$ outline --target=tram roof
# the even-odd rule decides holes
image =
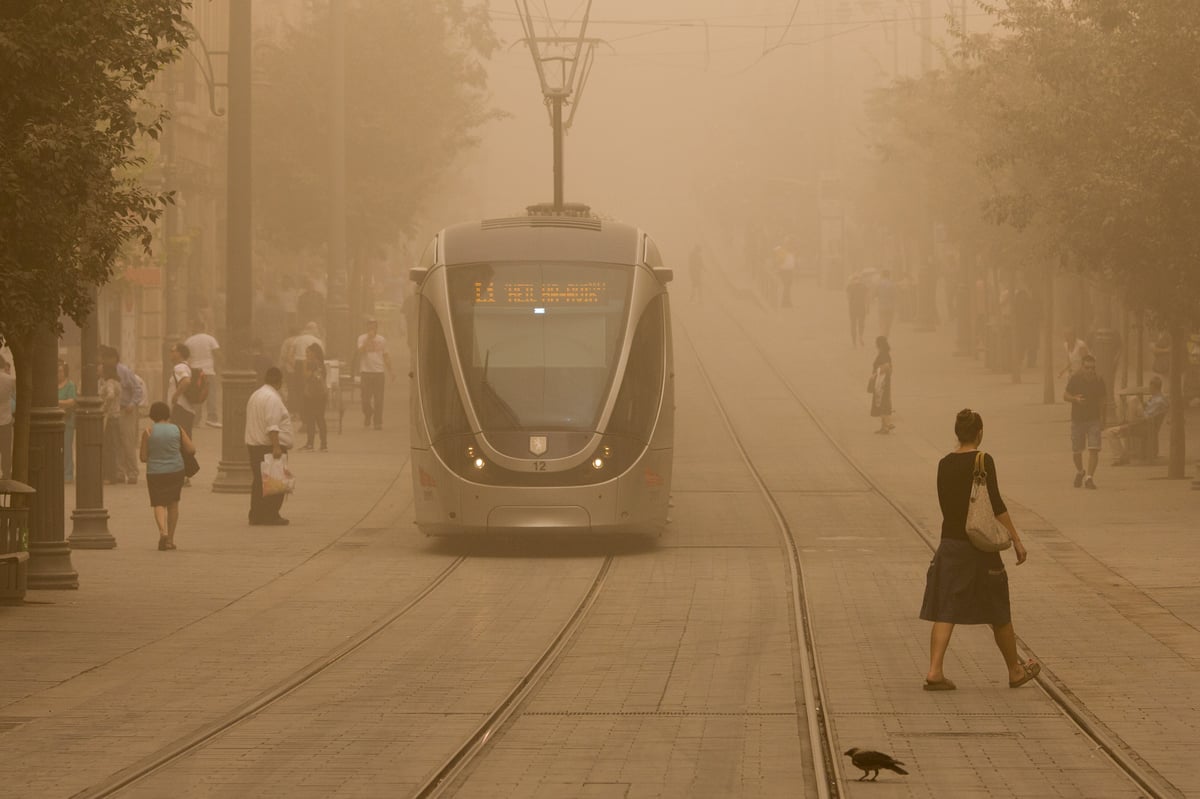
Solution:
[[[531,215],[527,216],[491,219],[457,224],[446,228],[443,233],[443,257],[446,264],[510,261],[586,261],[635,265],[639,258],[638,228],[627,224],[588,217]]]

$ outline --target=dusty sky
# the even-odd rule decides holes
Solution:
[[[651,229],[669,250],[688,247],[688,232],[696,223],[695,197],[720,180],[770,178],[805,181],[855,155],[856,116],[865,87],[889,80],[896,65],[902,73],[913,73],[920,64],[920,3],[915,0],[802,0],[798,5],[791,0],[594,0],[588,34],[610,43],[600,47],[565,147],[565,199],[588,203],[597,211]],[[493,25],[505,44],[491,61],[489,71],[494,104],[513,115],[488,127],[480,150],[468,166],[470,188],[446,212],[465,218],[505,215],[529,203],[552,200],[552,138],[537,78],[512,2],[492,2]],[[575,35],[586,0],[531,0],[541,36],[548,34],[546,11],[557,19],[558,35]],[[945,29],[944,15],[960,3],[934,0],[931,6],[935,36]],[[661,24],[627,24],[644,20],[663,20]]]

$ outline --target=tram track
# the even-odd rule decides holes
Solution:
[[[561,629],[512,690],[501,700],[467,740],[452,753],[439,768],[426,778],[420,787],[412,796],[416,799],[431,799],[444,795],[457,778],[468,772],[475,759],[482,755],[488,745],[519,710],[524,700],[537,690],[543,679],[554,667],[582,627],[587,615],[600,595],[615,557],[609,554],[604,560],[591,585]]]
[[[419,591],[378,621],[359,631],[346,641],[237,707],[118,773],[103,783],[75,795],[74,799],[100,799],[116,795],[202,748],[239,725],[275,705],[380,635],[432,593],[467,559],[464,555],[452,561]]]
[[[1112,764],[1149,797],[1156,799],[1184,796],[1182,792],[1154,769],[1116,733],[1109,729],[1066,684],[1044,664],[1037,682],[1047,697]],[[816,429],[844,461],[932,552],[938,547],[938,540],[863,468],[837,439],[811,406],[800,394],[764,348],[739,319],[726,308],[724,312],[786,392],[811,421]],[[792,583],[803,591],[802,567],[798,548],[775,499],[751,461],[690,336],[683,328],[698,365],[729,432],[764,494],[768,505],[784,530],[791,568],[800,578]],[[806,699],[810,689],[819,702],[815,710],[809,709],[809,727],[827,733],[825,703],[820,681],[819,659],[811,644],[810,625],[805,611],[803,633],[811,665],[806,671],[815,682],[811,690],[806,683]],[[834,741],[822,742],[821,754],[832,759],[832,769],[826,777],[831,789],[838,792],[823,795],[840,796],[837,752],[832,749]],[[1026,657],[1037,657],[1037,653],[1019,636],[1017,642]],[[806,606],[802,597],[796,600],[802,609]]]
[[[793,609],[801,663],[801,684],[803,689],[809,747],[811,751],[814,771],[814,786],[818,799],[836,799],[841,796],[842,775],[826,713],[828,704],[813,636],[799,548],[786,517],[743,443],[690,335],[683,329],[706,387],[728,433],[760,492],[775,522],[787,553]]]

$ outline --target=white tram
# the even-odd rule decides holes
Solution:
[[[593,218],[582,205],[555,211],[534,205],[527,216],[458,224],[438,233],[410,275],[416,286],[411,428],[415,522],[426,535],[526,531],[659,532],[667,522],[673,451],[674,383],[667,283],[672,278],[651,238],[637,227]]]

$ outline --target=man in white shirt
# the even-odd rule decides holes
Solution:
[[[302,401],[305,372],[305,363],[307,359],[307,350],[310,345],[316,343],[324,349],[324,345],[318,335],[319,328],[316,322],[309,321],[304,327],[301,333],[293,338],[290,347],[290,354],[285,354],[284,367],[288,372],[288,399],[298,407]]]
[[[196,411],[186,397],[187,390],[191,382],[192,374],[187,362],[190,352],[186,344],[178,343],[172,346],[170,353],[174,364],[168,387],[167,403],[171,408],[171,422],[180,426],[191,438]]]
[[[382,429],[383,402],[385,382],[385,369],[388,374],[393,374],[385,338],[378,334],[378,321],[370,318],[367,322],[367,332],[358,337],[357,346],[359,359],[360,387],[365,427],[370,427],[373,419],[375,430]]]
[[[11,467],[14,420],[12,409],[12,404],[15,394],[16,381],[11,371],[11,365],[4,357],[0,355],[0,479],[11,479]]]
[[[183,341],[190,353],[187,363],[194,374],[198,368],[207,376],[208,392],[207,399],[195,408],[197,417],[203,416],[210,427],[220,428],[220,381],[217,375],[219,362],[221,358],[220,345],[216,339],[206,331],[206,325],[202,319],[197,318],[192,321],[192,335]]]
[[[262,464],[264,458],[268,453],[279,459],[292,445],[292,427],[289,413],[280,393],[282,385],[282,372],[276,367],[271,367],[266,371],[264,384],[251,395],[247,403],[244,440],[247,447],[252,476],[251,501],[248,519],[250,525],[287,525],[290,521],[279,514],[286,495],[280,494],[263,497]]]

